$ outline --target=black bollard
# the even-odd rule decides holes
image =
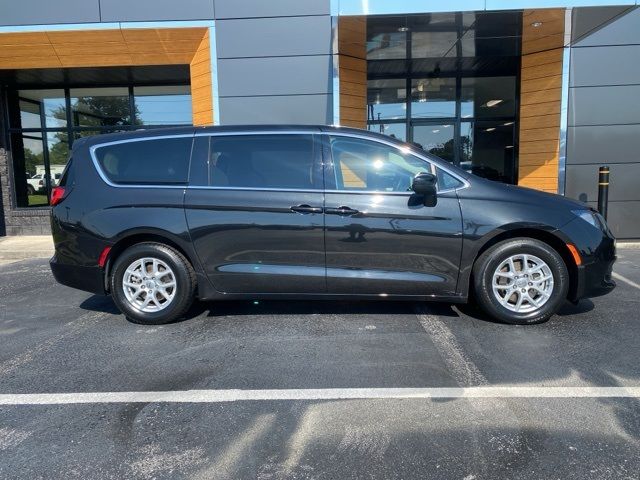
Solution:
[[[598,192],[598,209],[599,213],[603,216],[605,220],[607,219],[608,199],[609,185],[610,171],[608,166],[601,166],[599,169]]]

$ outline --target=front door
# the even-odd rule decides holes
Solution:
[[[439,193],[435,207],[425,206],[422,197],[410,191],[411,181],[416,174],[422,172],[436,172],[429,162],[401,150],[392,144],[356,137],[333,135],[325,141],[324,154],[327,159],[325,205],[325,234],[328,293],[353,294],[455,295],[462,244],[462,223],[460,209],[455,189],[450,188]],[[455,186],[456,179],[440,170],[439,177],[454,181]]]
[[[189,187],[185,197],[185,212],[194,246],[208,276],[218,291],[229,293],[324,293],[326,289],[323,226],[323,199],[320,151],[313,134],[252,134],[223,136],[218,135],[196,137],[192,159]]]

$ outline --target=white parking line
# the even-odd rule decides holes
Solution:
[[[353,399],[426,399],[438,398],[459,399],[490,398],[640,398],[640,387],[553,387],[533,386],[529,387],[507,386],[481,386],[465,388],[358,388],[336,389],[229,390],[198,390],[142,392],[98,392],[19,394],[0,394],[0,405],[51,405],[74,404],[131,403],[216,403],[246,401],[336,400]]]
[[[612,276],[615,278],[628,284],[629,285],[638,289],[640,289],[640,284],[637,283],[613,271]]]

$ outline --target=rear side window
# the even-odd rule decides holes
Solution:
[[[313,135],[277,135],[265,134],[259,135],[211,136],[207,166],[208,185],[218,187],[261,188],[314,189],[314,161],[315,151]]]
[[[179,185],[187,183],[190,153],[193,137],[185,137],[163,138],[126,142],[102,146],[95,150],[96,159],[104,175],[112,182],[117,184],[154,185]]]

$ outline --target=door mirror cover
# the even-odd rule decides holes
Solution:
[[[437,199],[437,177],[431,173],[421,172],[414,177],[411,189],[417,194],[424,196],[424,206],[435,206]]]

